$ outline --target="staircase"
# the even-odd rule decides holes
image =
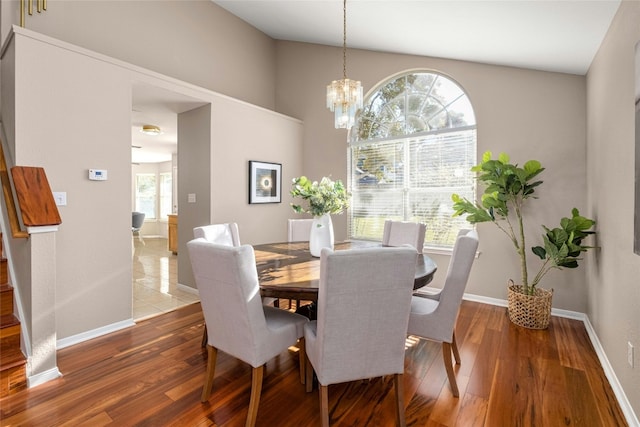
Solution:
[[[14,302],[13,289],[10,285],[8,279],[8,264],[2,249],[2,236],[0,233],[0,398],[8,396],[26,388],[26,359],[21,350],[20,341],[21,327],[20,322],[14,314]]]

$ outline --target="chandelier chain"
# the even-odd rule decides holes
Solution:
[[[346,1],[348,0],[344,0],[343,3],[343,75],[345,80],[347,79],[346,66],[347,57],[346,54],[346,33],[347,29],[346,22]]]
[[[343,0],[343,79],[339,80],[333,80],[327,87],[327,108],[336,114],[334,123],[336,128],[344,128],[349,129],[355,124],[355,116],[358,110],[362,108],[363,99],[362,86],[360,81],[352,80],[348,79],[346,70],[347,62],[347,27],[346,6],[347,0]]]

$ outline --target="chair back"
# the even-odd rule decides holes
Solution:
[[[288,242],[304,242],[310,240],[310,233],[313,219],[288,219]]]
[[[138,231],[142,228],[144,221],[145,217],[145,213],[141,212],[132,212],[132,231]]]
[[[415,273],[416,250],[407,246],[399,248],[371,248],[355,250],[335,251],[323,249],[321,255],[321,271],[318,296],[317,341],[314,367],[320,383],[325,385],[392,374],[402,374],[404,369],[405,340]]]
[[[423,250],[426,228],[425,224],[414,222],[396,221],[386,220],[384,226],[382,245],[395,247],[408,244],[414,247],[418,253],[422,253]]]
[[[239,235],[238,227],[236,223],[224,223],[220,224],[214,224],[203,226],[193,228],[194,238],[203,238],[210,242],[231,246],[241,246]]]
[[[201,238],[186,243],[207,327],[208,339],[209,344],[256,367],[265,362],[264,352],[264,341],[269,337],[261,299],[253,247],[249,245],[231,246],[209,242]]]
[[[475,257],[478,244],[478,236],[476,230],[461,230],[456,240],[444,284],[439,296],[439,302],[432,315],[428,326],[429,330],[428,334],[420,332],[423,326],[420,321],[414,322],[413,315],[409,322],[408,333],[418,335],[440,341],[451,342],[458,313],[461,302]],[[417,296],[413,298],[422,298]]]

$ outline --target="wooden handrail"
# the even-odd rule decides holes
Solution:
[[[22,230],[18,217],[16,206],[14,200],[13,192],[5,159],[5,157],[1,141],[0,142],[0,179],[6,204],[11,231],[13,238],[28,238],[28,233]]]
[[[23,224],[28,227],[55,225],[59,225],[62,221],[45,173],[44,169],[40,167],[13,166],[11,170],[16,193],[20,207],[22,216]]]

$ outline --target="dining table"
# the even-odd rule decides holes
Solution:
[[[317,302],[320,274],[320,258],[310,255],[308,242],[281,242],[254,245],[255,256],[261,295],[267,297],[310,301]],[[418,254],[416,262],[416,269],[414,283],[414,290],[425,286],[431,282],[437,269],[437,265],[431,258],[424,254]],[[354,240],[334,243],[334,251],[374,247],[382,247],[380,242]]]

